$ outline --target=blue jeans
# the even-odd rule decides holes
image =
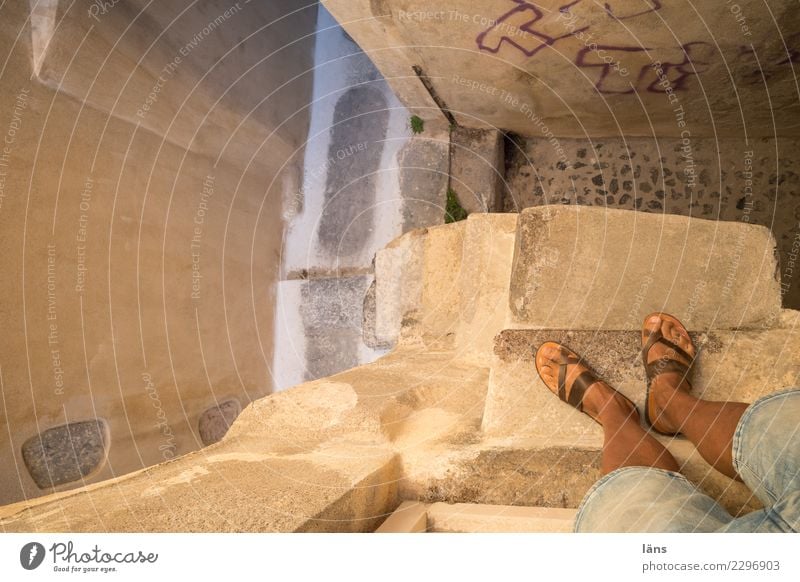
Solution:
[[[745,483],[766,507],[735,519],[713,499],[700,491],[681,474],[661,469],[645,467],[624,467],[607,474],[592,487],[580,505],[575,524],[576,532],[800,532],[800,389],[790,389],[763,397],[748,407],[739,422],[733,438],[733,466]]]

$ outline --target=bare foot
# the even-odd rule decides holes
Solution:
[[[685,329],[668,318],[658,314],[654,314],[645,321],[642,336],[643,346],[653,332],[660,330],[665,338],[685,351],[691,358],[687,358],[679,352],[660,342],[654,343],[650,348],[647,355],[648,364],[654,363],[658,366],[658,361],[666,362],[673,360],[690,366],[696,355],[696,351],[691,339]],[[677,390],[687,392],[691,391],[691,385],[681,372],[673,371],[660,372],[653,378],[650,388],[650,396],[648,401],[650,422],[656,430],[668,434],[677,433],[680,427],[672,426],[662,412],[674,395]]]
[[[586,389],[582,399],[583,411],[602,425],[605,418],[617,417],[621,416],[626,417],[638,413],[631,401],[601,380],[597,380]],[[558,395],[558,386],[559,370],[562,359],[566,356],[577,356],[565,348],[554,342],[545,342],[536,353],[536,367],[545,384],[554,394]],[[567,401],[575,379],[583,373],[591,370],[581,361],[568,364],[565,382]]]

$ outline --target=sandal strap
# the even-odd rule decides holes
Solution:
[[[651,380],[657,376],[666,373],[671,373],[675,372],[679,373],[684,377],[688,375],[691,365],[687,365],[679,361],[667,358],[661,358],[649,363],[646,367],[646,375],[649,380]]]
[[[558,396],[562,401],[567,402],[566,385],[567,367],[572,364],[576,364],[581,360],[573,356],[562,351],[559,361],[558,392]]]
[[[582,403],[583,397],[587,389],[593,384],[600,380],[590,371],[586,370],[579,375],[573,382],[570,392],[568,402],[570,404],[579,410],[583,412],[583,407]]]
[[[694,363],[695,359],[682,348],[665,337],[664,337],[660,329],[656,331],[651,332],[645,345],[642,349],[642,356],[648,382],[650,382],[657,376],[664,373],[677,372],[681,374],[685,379]],[[668,356],[664,356],[648,363],[648,359],[649,351],[656,343],[660,343],[670,348],[678,355],[679,355],[691,363],[685,364]]]
[[[586,392],[591,385],[602,380],[595,375],[589,368],[580,373],[573,381],[569,391],[569,395],[567,395],[566,379],[568,366],[582,363],[583,359],[572,352],[564,346],[559,346],[560,350],[560,354],[557,362],[559,366],[557,392],[559,399],[580,411],[586,413],[583,406],[583,399]],[[615,392],[620,395],[628,401],[635,411],[636,406],[632,401],[623,394],[611,388]],[[539,372],[540,378],[544,380],[537,364],[537,372]],[[599,422],[596,417],[589,415],[594,421]]]
[[[660,329],[651,333],[645,345],[642,349],[645,367],[647,364],[647,356],[648,358],[650,348],[657,343],[661,343],[672,349],[678,354],[690,362],[694,360],[683,348],[664,337]]]
[[[567,393],[566,384],[567,366],[580,363],[582,359],[563,353],[559,361],[558,395],[561,400],[568,403],[579,410],[583,412],[582,400],[586,391],[591,385],[600,380],[590,370],[586,370],[573,380],[568,396]]]

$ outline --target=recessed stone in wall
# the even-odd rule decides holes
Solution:
[[[355,256],[371,238],[375,227],[375,206],[379,172],[388,125],[389,109],[386,98],[379,89],[368,84],[361,84],[348,89],[337,101],[330,133],[324,211],[318,221],[317,238],[320,249],[330,256],[345,259]]]
[[[398,153],[397,157],[400,170],[399,183],[403,198],[403,232],[418,228],[444,223],[450,163],[450,145],[445,141],[438,141],[434,139],[413,139],[408,141]]]
[[[29,473],[39,488],[43,489],[79,480],[95,471],[105,462],[107,449],[109,442],[107,426],[103,419],[76,422],[50,428],[27,440],[22,446],[22,456]]]
[[[202,413],[198,422],[198,428],[201,439],[204,445],[209,445],[217,442],[221,440],[227,432],[233,422],[241,411],[241,406],[237,400],[231,399],[209,408]]]

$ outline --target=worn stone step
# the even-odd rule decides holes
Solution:
[[[768,228],[743,223],[711,221],[672,215],[659,215],[593,207],[560,205],[529,208],[520,213],[509,298],[515,324],[520,327],[563,329],[638,329],[643,315],[656,310],[670,312],[696,329],[726,329],[758,326],[776,319],[781,306],[781,289],[777,278],[776,243]]]
[[[534,364],[534,352],[544,341],[556,341],[566,345],[581,355],[598,374],[642,407],[645,395],[645,376],[640,354],[641,342],[640,331],[542,330],[503,330],[496,338],[495,353],[482,429],[489,434],[502,434],[507,431],[516,436],[540,436],[573,438],[584,435],[586,427],[597,427],[589,418],[554,398],[538,377]],[[698,349],[697,361],[693,369],[692,381],[695,395],[708,399],[752,402],[761,396],[796,384],[800,369],[800,335],[796,332],[800,319],[800,312],[784,309],[775,327],[749,330],[721,330],[690,333]],[[530,417],[530,411],[536,411],[536,418]]]
[[[589,440],[538,437],[485,437],[477,442],[459,447],[433,447],[426,451],[404,456],[404,476],[400,483],[400,496],[428,502],[465,503],[478,503],[559,508],[577,508],[588,491],[602,475],[600,468],[602,437]],[[658,437],[675,458],[684,474],[703,491],[714,498],[734,516],[758,509],[762,506],[744,484],[730,479],[714,470],[700,457],[687,440]]]
[[[399,482],[399,496],[404,499],[416,499],[426,503],[472,503],[563,508],[576,508],[589,489],[600,477],[600,453],[597,447],[585,447],[549,445],[540,439],[510,439],[490,438],[474,433],[464,433],[434,442],[429,442],[427,447],[405,452],[403,456],[403,478]]]
[[[430,442],[473,440],[479,427],[489,370],[455,359],[450,352],[399,349],[375,362],[256,400],[243,410],[220,443],[142,471],[79,489],[0,507],[0,531],[184,531],[373,531],[404,498],[396,494],[403,479],[403,457],[418,458]]]

